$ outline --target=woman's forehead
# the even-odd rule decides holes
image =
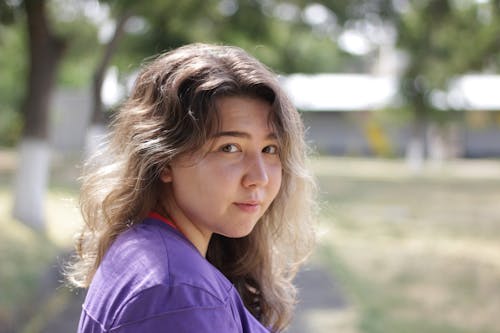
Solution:
[[[274,132],[274,122],[273,109],[271,104],[261,98],[244,96],[233,96],[229,97],[221,97],[217,99],[215,103],[218,121],[218,127],[215,131],[230,130],[234,127],[235,128],[249,129],[247,130],[258,128],[270,132]]]

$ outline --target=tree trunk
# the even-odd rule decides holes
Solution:
[[[418,119],[412,124],[411,135],[406,151],[406,162],[410,170],[417,173],[422,171],[424,165],[425,157],[425,123]]]
[[[105,136],[106,132],[106,119],[103,108],[102,97],[102,86],[104,81],[105,75],[111,61],[112,57],[116,50],[118,43],[124,32],[124,27],[127,21],[131,16],[131,12],[125,11],[119,18],[116,24],[114,33],[111,39],[105,46],[103,55],[95,70],[93,78],[92,91],[93,107],[91,121],[85,140],[85,153],[87,156],[91,155],[95,152]]]
[[[411,171],[418,173],[422,171],[426,157],[426,139],[427,117],[427,111],[424,100],[423,95],[417,92],[413,97],[414,97],[411,103],[413,110],[413,121],[411,131],[411,135],[406,152],[406,162]]]
[[[43,198],[48,180],[50,159],[50,149],[48,144],[49,112],[51,97],[56,80],[57,68],[65,48],[65,42],[53,35],[48,24],[45,0],[24,0],[24,7],[27,17],[27,24],[29,48],[29,72],[27,82],[27,94],[22,109],[24,120],[24,126],[22,139],[19,149],[19,158],[16,178],[13,215],[17,219],[37,229],[44,229],[44,223]]]
[[[427,132],[428,152],[430,165],[434,168],[440,168],[443,164],[450,156],[449,136],[447,132],[447,126],[442,125],[435,123],[430,123],[428,127]]]

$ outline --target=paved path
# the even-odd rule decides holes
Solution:
[[[310,322],[310,316],[316,312],[322,313],[340,311],[348,306],[339,286],[329,271],[321,266],[315,265],[307,266],[297,275],[295,282],[299,290],[299,302],[297,306],[295,317],[290,328],[286,333],[320,333],[315,331]]]
[[[75,290],[71,291],[63,284],[64,278],[61,272],[62,263],[67,262],[68,254],[61,254],[57,263],[54,263],[42,277],[39,283],[39,291],[38,296],[33,305],[34,311],[24,322],[19,324],[19,330],[15,333],[76,333],[77,327],[85,292],[83,290],[77,291]]]

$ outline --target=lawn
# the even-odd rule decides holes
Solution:
[[[312,166],[319,181],[322,211],[320,216],[318,246],[314,259],[330,270],[346,295],[348,307],[335,311],[318,311],[309,313],[311,332],[376,333],[451,332],[500,333],[500,230],[500,161],[477,160],[448,163],[440,167],[429,167],[417,175],[409,172],[403,161],[323,157],[313,161]],[[10,182],[15,165],[14,153],[0,153],[0,225],[3,231],[0,235],[0,327],[17,324],[25,332],[37,332],[36,328],[41,317],[56,313],[66,300],[51,299],[53,307],[47,307],[43,313],[20,326],[18,322],[34,311],[31,307],[39,289],[39,280],[49,266],[57,264],[57,255],[71,247],[72,237],[81,222],[76,205],[77,190],[75,162],[56,163],[47,200],[47,234],[41,235],[8,217],[11,205]]]
[[[351,331],[368,333],[455,332],[491,333],[500,331],[500,220],[500,161],[460,161],[424,170],[419,176],[409,172],[401,161],[324,158],[313,163],[321,186],[321,197],[324,203],[321,217],[319,253],[322,262],[329,266],[341,283],[352,304],[347,313],[355,313]],[[339,330],[332,326],[330,331],[325,328],[325,332]]]

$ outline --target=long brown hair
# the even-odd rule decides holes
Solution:
[[[276,76],[267,68],[244,51],[235,47],[198,44],[191,44],[163,54],[144,66],[137,78],[132,92],[115,117],[107,145],[86,165],[82,181],[80,205],[85,224],[77,242],[77,256],[68,274],[71,284],[87,288],[107,249],[119,234],[134,224],[141,222],[149,212],[158,206],[161,189],[160,173],[171,161],[182,154],[193,152],[202,147],[218,124],[217,113],[214,106],[214,99],[221,96],[249,96],[263,99],[272,105],[271,122],[278,135],[283,176],[280,190],[274,201],[251,233],[244,238],[232,239],[215,234],[208,245],[207,259],[222,271],[238,290],[247,308],[265,325],[276,331],[284,329],[290,320],[296,296],[292,281],[299,266],[310,252],[313,237],[312,216],[314,184],[306,166],[307,147],[304,141],[304,130],[300,116],[280,87]]]

